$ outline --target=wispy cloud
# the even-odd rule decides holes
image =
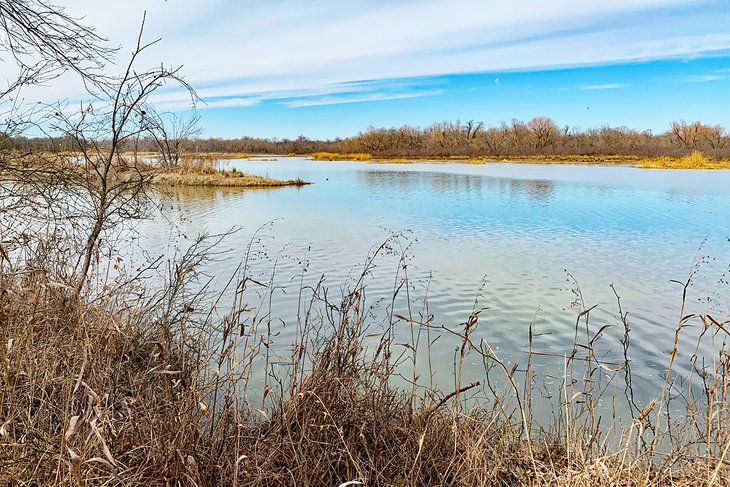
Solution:
[[[259,105],[266,102],[275,102],[287,108],[298,108],[312,106],[329,105],[426,97],[443,94],[446,90],[438,88],[441,82],[437,79],[424,80],[416,79],[407,79],[403,80],[382,80],[328,84],[320,86],[297,89],[273,90],[262,90],[249,86],[229,86],[205,88],[196,92],[202,102],[196,107],[201,110],[216,108],[246,107]],[[172,111],[185,109],[191,106],[190,94],[177,90],[168,90],[154,95],[154,103],[162,109]]]
[[[233,98],[218,99],[205,101],[203,106],[206,108],[219,108],[242,107],[254,106],[260,103],[260,99],[250,98],[237,98],[233,97]]]
[[[333,2],[241,0],[153,2],[138,0],[111,3],[94,0],[56,0],[67,7],[69,15],[83,16],[114,44],[123,44],[122,55],[133,41],[145,8],[147,12],[146,37],[164,39],[143,56],[142,62],[153,66],[162,60],[171,65],[184,65],[183,73],[204,99],[213,99],[209,106],[227,102],[245,106],[251,99],[271,100],[276,91],[280,97],[320,97],[320,101],[335,93],[315,93],[338,85],[342,99],[359,97],[348,95],[344,84],[366,80],[381,82],[387,80],[474,72],[535,71],[553,68],[697,56],[730,48],[730,10],[716,0],[613,0],[609,2],[587,2],[583,0],[519,0],[485,5],[484,0],[425,0],[414,2],[410,0]],[[72,97],[84,90],[61,81],[54,84],[50,98]],[[411,94],[418,90],[367,90],[363,85],[359,98]],[[372,34],[375,25],[379,34]]]
[[[701,83],[714,81],[719,80],[726,78],[726,76],[713,74],[708,74],[706,75],[693,75],[682,78],[682,81],[690,83]]]
[[[445,90],[433,90],[431,91],[404,93],[398,93],[390,94],[384,93],[362,94],[350,94],[317,98],[294,100],[285,103],[288,108],[297,108],[317,106],[343,104],[404,99],[418,98],[443,94]]]
[[[614,84],[600,84],[583,86],[579,89],[584,90],[605,90],[620,89],[628,86],[624,84],[618,84],[612,83]]]

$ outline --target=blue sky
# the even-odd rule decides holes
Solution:
[[[375,92],[385,100],[345,103],[344,95],[338,97],[342,103],[320,104],[306,99],[268,100],[246,108],[215,108],[202,110],[208,134],[217,134],[291,137],[302,134],[312,137],[350,136],[369,126],[389,127],[407,124],[421,127],[442,120],[478,120],[493,125],[516,118],[525,120],[538,115],[548,115],[561,125],[583,128],[605,125],[620,125],[658,132],[668,130],[671,121],[683,119],[730,126],[730,57],[719,56],[688,61],[675,60],[539,71],[459,74],[398,80],[397,88],[380,85]]]
[[[492,124],[546,114],[561,124],[584,128],[609,124],[663,132],[672,120],[683,119],[730,126],[730,1],[726,0],[513,0],[509,2],[490,0],[207,0],[132,0],[109,4],[92,0],[65,0],[69,14],[83,16],[114,44],[122,45],[120,56],[128,52],[143,11],[147,9],[146,37],[163,39],[142,61],[149,64],[183,65],[183,73],[205,101],[199,107],[206,136],[325,137],[350,136],[370,126],[428,125],[439,120],[479,120]],[[80,87],[70,78],[25,95],[46,99],[82,97]],[[184,111],[188,105],[181,90],[166,89],[155,99],[161,110]]]

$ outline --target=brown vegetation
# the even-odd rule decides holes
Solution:
[[[730,157],[716,158],[709,157],[700,151],[696,150],[689,154],[681,157],[670,157],[610,156],[539,156],[515,158],[508,158],[506,162],[544,163],[551,164],[588,164],[611,165],[631,165],[648,169],[707,169],[711,170],[722,169],[730,169]],[[467,162],[476,163],[490,162],[483,159],[473,159]]]
[[[217,159],[211,154],[186,154],[180,156],[175,164],[161,165],[154,162],[158,160],[156,155],[151,156],[152,163],[147,170],[152,174],[151,182],[158,185],[177,186],[237,187],[252,188],[257,188],[291,186],[302,186],[311,184],[300,179],[289,180],[285,181],[263,176],[252,175],[240,171],[234,168],[226,170],[217,167]],[[241,155],[237,158],[247,158]]]
[[[229,171],[220,171],[210,174],[195,174],[176,172],[161,172],[155,173],[151,180],[152,183],[165,186],[190,186],[223,187],[262,188],[271,187],[294,186],[303,186],[311,184],[301,179],[287,180],[279,180],[263,176],[258,176],[240,172],[234,169]]]
[[[369,261],[358,282],[336,303],[327,302],[326,289],[316,287],[309,307],[321,304],[331,311],[317,319],[308,313],[297,321],[292,356],[285,375],[268,371],[273,335],[271,317],[259,320],[247,307],[252,282],[244,268],[235,281],[235,303],[219,321],[209,309],[215,301],[197,292],[196,278],[215,243],[203,237],[164,271],[166,285],[156,292],[128,279],[122,288],[109,281],[95,294],[76,301],[66,286],[54,280],[59,274],[55,260],[35,261],[32,267],[15,268],[5,255],[0,276],[0,364],[0,478],[12,485],[188,485],[211,486],[280,485],[303,486],[342,485],[390,486],[451,485],[728,485],[730,467],[726,459],[730,447],[729,354],[723,339],[728,325],[708,316],[682,318],[676,333],[695,319],[707,328],[703,337],[716,343],[719,361],[695,377],[702,393],[687,382],[670,384],[676,353],[671,354],[664,392],[651,403],[639,405],[625,424],[597,412],[597,405],[627,372],[628,362],[617,367],[602,363],[592,351],[602,332],[589,325],[590,308],[579,313],[573,354],[564,359],[565,374],[554,425],[532,424],[531,387],[517,386],[533,374],[528,357],[526,370],[508,369],[487,343],[472,341],[479,313],[450,329],[396,314],[384,329],[371,322],[364,302]],[[416,335],[446,333],[459,342],[455,371],[468,359],[484,362],[484,378],[462,385],[458,371],[455,391],[448,394],[429,388],[402,388],[392,385],[416,354],[420,338],[411,338],[412,352],[393,354],[399,346],[394,329],[406,326]],[[674,411],[682,400],[687,412],[678,418],[666,417],[670,395]]]
[[[228,154],[319,154],[325,159],[353,153],[375,158],[441,158],[450,156],[509,158],[543,156],[550,157],[573,156],[594,156],[598,157],[617,156],[648,158],[667,157],[680,158],[699,150],[709,158],[730,158],[730,136],[725,128],[699,123],[673,122],[666,132],[654,134],[650,131],[641,131],[624,127],[604,127],[581,129],[558,125],[548,117],[536,117],[526,122],[514,119],[510,123],[488,126],[481,122],[440,122],[425,128],[406,126],[395,128],[371,128],[353,137],[330,140],[313,140],[302,136],[296,139],[261,139],[246,137],[235,139],[210,138],[206,139],[188,138],[180,144],[181,149],[193,152]],[[53,145],[49,140],[16,138],[13,143],[18,147],[62,150],[68,144],[62,139],[57,139]],[[140,141],[139,150],[156,150],[154,140]]]
[[[395,128],[371,128],[353,137],[330,140],[312,140],[302,136],[296,139],[262,139],[247,137],[236,139],[209,138],[205,139],[190,138],[177,141],[176,150],[196,153],[235,154],[268,154],[313,155],[324,160],[333,160],[358,155],[357,160],[392,158],[441,158],[458,157],[469,158],[482,157],[515,159],[540,156],[557,158],[577,156],[602,158],[619,157],[650,159],[664,157],[678,159],[697,151],[712,159],[730,158],[730,135],[725,128],[699,123],[673,122],[665,133],[655,133],[622,127],[601,127],[582,130],[568,126],[560,127],[548,117],[536,117],[526,122],[515,120],[495,126],[488,126],[480,122],[441,122],[425,128],[406,126]],[[63,150],[70,146],[66,140],[28,139],[17,137],[11,143],[16,147],[28,150]],[[159,144],[150,138],[139,141],[138,150],[158,151]]]
[[[134,60],[151,45],[140,42],[120,77],[100,76],[101,62],[112,54],[90,28],[39,0],[0,1],[0,49],[18,64],[21,74],[0,97],[4,111],[0,157],[0,483],[13,486],[152,485],[230,486],[261,485],[398,485],[728,485],[730,477],[730,356],[725,339],[730,322],[707,315],[685,315],[686,283],[662,393],[648,404],[631,404],[629,419],[601,415],[598,405],[620,379],[630,391],[629,328],[619,303],[619,316],[625,328],[624,359],[619,365],[601,362],[593,350],[603,331],[590,324],[590,309],[581,305],[571,353],[557,357],[565,370],[552,424],[534,422],[532,347],[525,368],[507,368],[486,341],[473,342],[480,314],[476,312],[448,328],[393,308],[387,323],[374,323],[366,303],[366,282],[378,253],[392,248],[385,244],[371,257],[355,284],[333,303],[321,284],[309,289],[294,327],[291,357],[280,370],[273,369],[272,341],[278,331],[272,314],[257,315],[252,288],[263,289],[264,301],[279,290],[250,277],[245,259],[228,284],[230,302],[206,293],[205,264],[225,236],[199,237],[182,255],[162,257],[145,264],[124,261],[118,243],[129,246],[133,223],[154,209],[146,190],[161,169],[182,178],[222,177],[211,158],[185,157],[192,127],[184,122],[172,127],[147,103],[150,94],[169,81],[187,86],[173,68],[136,69]],[[481,124],[438,124],[428,129],[372,130],[344,142],[260,141],[214,149],[264,153],[263,147],[276,147],[278,152],[358,152],[415,155],[441,147],[442,155],[475,154],[489,140],[489,151],[527,147],[535,154],[558,150],[569,135],[545,118],[488,129]],[[74,70],[96,91],[98,105],[85,105],[75,115],[53,106],[43,125],[30,114],[19,116],[9,93]],[[416,356],[427,356],[436,334],[456,340],[455,389],[447,393],[417,382]],[[693,322],[702,330],[698,340],[711,342],[713,359],[676,383],[677,345],[681,331]],[[725,136],[679,125],[672,140],[681,144],[677,155],[724,150]],[[478,382],[463,384],[461,372],[467,360],[483,363],[485,371]],[[23,126],[51,126],[58,138],[23,139]],[[158,165],[126,152],[163,154]],[[399,387],[410,363],[413,382]],[[410,284],[398,275],[396,295]],[[37,55],[41,64],[29,66],[22,61]],[[651,134],[636,135],[638,141],[653,141]],[[702,155],[693,155],[693,163],[704,164]],[[680,403],[684,414],[670,416]]]
[[[317,152],[311,155],[316,160],[320,160],[335,161],[339,160],[362,161],[369,161],[373,159],[372,154],[364,153],[341,153],[321,152]]]

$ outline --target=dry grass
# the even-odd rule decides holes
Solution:
[[[132,180],[143,179],[160,186],[234,187],[245,188],[270,188],[288,186],[304,186],[310,183],[299,178],[291,180],[280,180],[264,176],[258,176],[242,172],[237,169],[222,170],[217,167],[218,159],[212,155],[199,155],[182,157],[177,165],[163,168],[156,164],[154,156],[139,153],[133,156],[128,155],[114,168],[113,177],[120,180]],[[17,179],[15,173],[32,169],[41,176],[46,172],[50,177],[61,173],[74,174],[80,178],[84,177],[86,169],[82,166],[73,162],[75,155],[67,154],[61,156],[57,154],[49,153],[38,157],[17,158],[14,163],[19,169],[14,173],[7,170],[0,174],[0,180],[6,179],[10,180]]]
[[[409,158],[397,157],[371,157],[372,162],[383,164],[407,164],[429,162],[456,162],[468,164],[487,164],[495,162],[522,164],[563,164],[586,165],[624,165],[655,169],[730,169],[730,159],[724,158],[713,158],[705,155],[698,151],[694,151],[690,155],[682,157],[651,157],[612,155],[563,155],[547,156],[543,155],[523,156],[472,157],[468,156],[430,157],[413,157]],[[327,160],[356,160],[346,154],[334,155],[328,153]]]
[[[641,162],[641,167],[648,168],[679,169],[730,169],[730,159],[724,158],[719,159],[709,157],[698,151],[693,151],[690,155],[680,158],[659,158],[646,160]]]
[[[541,164],[609,165],[625,165],[656,169],[730,169],[730,159],[710,157],[699,151],[695,151],[685,157],[648,157],[628,155],[568,155],[480,156],[455,155],[449,156],[416,156],[412,157],[394,156],[377,156],[367,153],[351,153],[319,152],[311,154],[312,159],[323,161],[351,161],[370,162],[382,164],[407,164],[429,162],[454,162],[470,164],[487,164],[495,162],[514,163]],[[253,156],[246,154],[205,153],[188,155],[184,158],[190,161],[201,161],[223,159],[248,158]],[[296,154],[287,154],[291,156]]]
[[[604,485],[729,485],[730,411],[728,366],[730,359],[726,346],[718,347],[720,362],[703,377],[706,394],[693,401],[694,413],[671,424],[663,412],[664,395],[621,430],[620,441],[606,442],[609,426],[586,413],[600,392],[603,368],[590,349],[594,339],[580,345],[565,364],[566,401],[557,406],[556,417],[570,420],[544,429],[530,425],[530,412],[519,387],[475,401],[482,386],[499,380],[514,386],[518,372],[507,369],[487,345],[471,342],[477,315],[450,330],[462,344],[457,370],[470,353],[486,363],[483,383],[458,384],[449,395],[430,389],[417,394],[392,385],[396,375],[395,343],[387,326],[380,342],[367,344],[375,329],[364,306],[367,270],[339,303],[327,303],[323,290],[315,290],[313,301],[321,299],[330,311],[319,321],[307,317],[297,322],[291,364],[287,376],[264,374],[264,408],[253,392],[255,374],[268,369],[271,322],[247,318],[247,287],[255,283],[243,272],[235,282],[235,301],[221,320],[211,320],[205,299],[193,291],[194,278],[212,248],[202,239],[165,272],[165,286],[158,292],[128,286],[77,301],[68,297],[68,289],[53,280],[54,268],[12,269],[5,260],[0,278],[0,365],[0,478],[9,485],[46,485],[337,486],[342,484],[375,486]],[[722,342],[725,324],[704,315],[707,335]],[[397,315],[389,326],[433,327]],[[576,323],[576,345],[579,325],[588,332],[588,311],[582,311]],[[660,438],[672,448],[664,453],[653,438]]]
[[[184,158],[193,159],[209,158],[218,159],[248,159],[256,156],[251,154],[240,152],[206,152],[204,153],[186,153]]]
[[[234,168],[229,170],[222,170],[218,168],[217,163],[220,157],[213,154],[195,154],[182,157],[177,166],[153,171],[152,182],[159,185],[170,186],[193,186],[258,188],[291,186],[302,186],[311,184],[300,179],[283,181],[272,178],[244,173]],[[244,154],[239,154],[240,158],[249,158]]]
[[[373,155],[366,153],[342,153],[322,152],[318,152],[311,155],[315,160],[338,161],[369,161],[373,159]]]
[[[221,171],[211,174],[198,174],[171,172],[163,172],[154,175],[152,181],[155,184],[169,186],[190,186],[223,187],[262,188],[268,187],[299,186],[307,185],[311,183],[299,179],[284,181],[266,177],[247,174],[233,170],[231,171]]]

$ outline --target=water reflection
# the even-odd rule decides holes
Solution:
[[[548,180],[515,179],[499,178],[486,178],[478,175],[422,172],[402,172],[369,170],[356,172],[358,180],[362,182],[367,189],[374,192],[389,191],[409,194],[427,192],[434,194],[456,194],[468,197],[474,195],[480,196],[490,193],[508,194],[513,197],[519,197],[526,196],[537,200],[550,198],[554,189],[554,183]]]

